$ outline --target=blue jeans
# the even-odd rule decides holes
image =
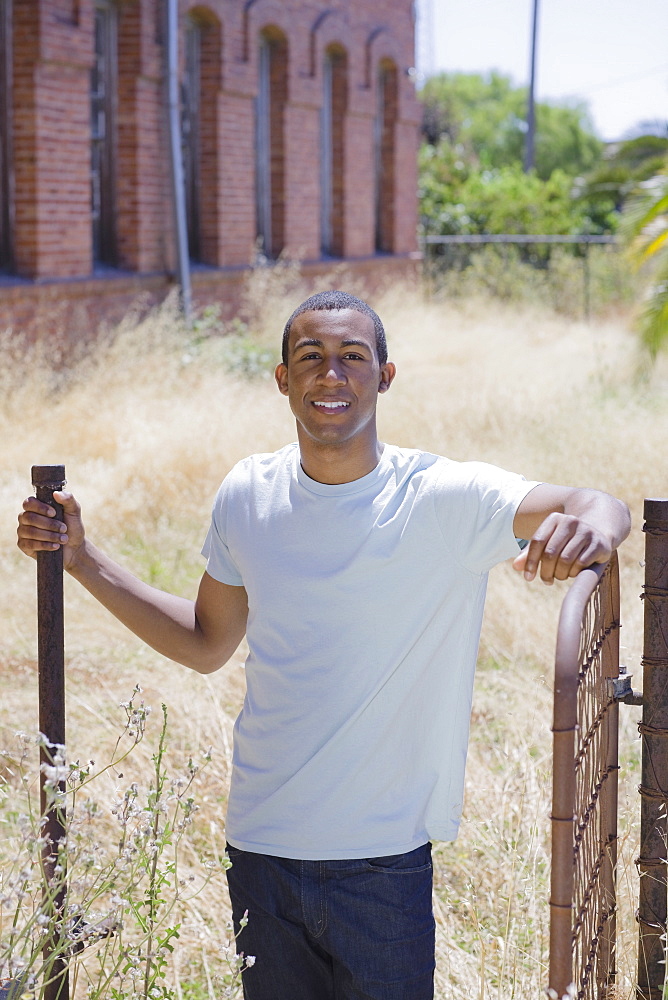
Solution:
[[[360,860],[302,861],[250,853],[227,846],[232,866],[227,873],[238,951],[256,957],[256,963],[242,974],[245,1000],[432,1000],[435,944],[432,893],[431,844],[426,844],[406,854]],[[245,910],[249,912],[247,926],[238,930]]]

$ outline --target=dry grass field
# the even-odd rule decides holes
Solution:
[[[266,371],[277,358],[282,323],[301,296],[280,285],[249,289],[249,300],[262,303],[229,337],[220,338],[202,321],[194,334],[181,330],[168,309],[126,327],[65,368],[54,365],[44,347],[22,355],[6,340],[0,383],[0,433],[4,447],[0,485],[0,554],[4,586],[0,589],[1,771],[6,792],[19,795],[11,765],[16,730],[37,730],[35,567],[14,546],[16,514],[30,489],[30,465],[65,462],[70,487],[82,502],[89,536],[153,584],[192,597],[203,565],[199,553],[216,487],[235,461],[251,452],[272,450],[295,438],[291,414]],[[381,438],[462,459],[478,458],[521,472],[529,478],[596,487],[620,496],[631,505],[635,528],[620,554],[622,578],[623,660],[640,684],[643,497],[668,493],[665,457],[668,372],[659,366],[650,378],[638,379],[635,341],[625,314],[578,323],[536,305],[514,306],[484,300],[426,301],[416,289],[397,288],[371,300],[386,322],[391,355],[399,370],[391,392],[379,401]],[[551,674],[558,609],[566,589],[525,583],[505,564],[492,572],[475,694],[464,823],[457,842],[436,845],[437,996],[443,1000],[505,1000],[540,996],[546,982],[548,915]],[[243,647],[227,667],[210,677],[196,676],[145,648],[72,582],[66,579],[68,749],[71,756],[103,763],[119,734],[119,708],[138,682],[154,711],[123,781],[113,772],[100,779],[100,838],[115,836],[108,808],[119,782],[148,780],[163,701],[169,712],[168,760],[173,768],[201,747],[213,746],[213,761],[194,781],[198,812],[184,847],[184,869],[222,851],[232,725],[243,695]],[[219,997],[215,981],[228,913],[222,874],[181,910],[181,937],[169,961],[168,981],[179,1000]],[[634,971],[638,794],[638,710],[622,706],[619,997],[631,997]]]

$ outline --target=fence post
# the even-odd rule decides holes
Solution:
[[[584,243],[583,264],[584,298],[584,319],[589,323],[591,316],[591,287],[590,264],[589,253],[590,243]]]
[[[61,547],[55,551],[42,551],[37,554],[38,673],[39,697],[39,728],[49,745],[65,744],[64,628],[63,555]],[[67,962],[62,954],[62,931],[60,919],[65,901],[65,873],[55,873],[58,856],[58,843],[65,834],[65,818],[64,807],[49,805],[44,786],[45,774],[40,767],[41,812],[46,821],[43,833],[46,840],[43,852],[44,906],[47,915],[51,916],[53,930],[44,946],[44,975],[43,1000],[69,1000],[69,983]],[[54,507],[59,518],[63,516],[62,507],[53,500],[53,491],[62,489],[65,484],[64,465],[32,467],[32,480],[38,499]],[[53,760],[53,750],[43,745],[40,750],[40,764],[49,766]],[[66,783],[59,782],[59,789],[64,792]]]
[[[636,861],[640,876],[638,918],[639,926],[639,943],[637,1000],[662,1000],[665,974],[665,941],[667,909],[667,844],[668,826],[666,812],[668,801],[668,499],[644,499],[645,558],[644,613],[643,683],[643,715],[639,728],[642,740],[640,855]]]

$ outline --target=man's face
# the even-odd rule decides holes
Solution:
[[[305,312],[297,317],[291,327],[288,346],[288,364],[278,364],[275,375],[279,390],[288,397],[300,431],[321,444],[339,444],[365,434],[375,439],[375,415],[378,393],[387,391],[394,377],[395,367],[389,362],[381,366],[377,358],[374,325],[371,317],[350,309]]]

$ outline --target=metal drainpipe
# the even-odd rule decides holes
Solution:
[[[172,203],[174,225],[178,283],[180,288],[179,299],[184,318],[189,322],[192,302],[185,200],[184,176],[182,155],[178,69],[178,0],[166,0],[165,64],[166,68],[169,149]]]

